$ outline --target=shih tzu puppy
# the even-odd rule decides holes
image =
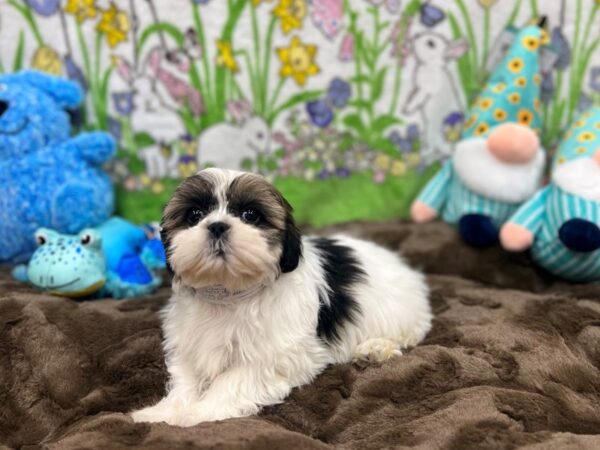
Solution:
[[[162,235],[170,267],[174,273],[172,297],[162,314],[166,360],[170,378],[167,396],[155,405],[133,412],[131,417],[138,422],[166,422],[173,425],[189,426],[202,422],[256,414],[263,406],[281,402],[293,388],[308,383],[328,365],[362,358],[379,361],[401,353],[401,349],[418,344],[430,329],[432,317],[428,300],[428,291],[422,275],[409,267],[395,254],[371,243],[342,236],[329,238],[301,237],[292,217],[292,208],[277,190],[263,178],[253,174],[208,168],[185,180],[176,191],[166,207],[162,221]]]

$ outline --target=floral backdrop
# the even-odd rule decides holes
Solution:
[[[405,214],[412,198],[458,141],[467,109],[517,28],[545,15],[553,55],[544,56],[542,92],[545,147],[551,150],[575,113],[600,97],[600,0],[436,0],[0,0],[0,72],[30,67],[69,77],[82,85],[87,93],[86,109],[74,119],[85,129],[107,129],[119,142],[119,158],[109,168],[118,187],[119,213],[139,222],[158,218],[162,206],[180,179],[203,167],[215,165],[256,171],[273,180],[296,208],[299,221],[320,225],[359,218],[381,219]]]

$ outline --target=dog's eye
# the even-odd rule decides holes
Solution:
[[[252,209],[248,209],[242,212],[241,218],[243,222],[251,224],[255,224],[259,222],[260,218],[259,214],[256,210]]]
[[[205,212],[201,209],[197,208],[193,208],[188,211],[188,212],[186,216],[187,223],[191,226],[195,225],[203,219],[205,215]]]
[[[47,239],[44,235],[40,234],[36,236],[36,241],[37,245],[41,246],[46,244],[47,243]]]
[[[92,243],[93,239],[91,235],[89,234],[85,234],[81,237],[80,241],[82,245],[86,246]]]

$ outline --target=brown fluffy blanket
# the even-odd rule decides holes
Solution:
[[[164,393],[165,375],[157,313],[170,293],[167,287],[152,297],[126,301],[105,300],[79,303],[42,295],[10,280],[7,271],[0,272],[0,448],[95,449],[145,448],[154,449],[293,449],[378,449],[382,448],[499,449],[519,448],[540,449],[600,448],[600,286],[580,286],[558,283],[532,268],[526,257],[506,255],[497,249],[479,252],[460,244],[453,230],[441,223],[424,226],[391,223],[349,225],[344,230],[401,250],[411,262],[428,272],[436,320],[426,342],[402,356],[378,366],[348,364],[329,368],[310,385],[295,390],[283,404],[268,408],[260,416],[205,424],[185,429],[159,424],[134,424],[125,412],[157,400]]]

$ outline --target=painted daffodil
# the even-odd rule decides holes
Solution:
[[[101,18],[96,27],[97,31],[105,34],[108,43],[111,48],[115,47],[120,43],[127,40],[127,34],[130,29],[129,19],[124,11],[117,9],[114,3],[111,2],[110,7],[106,10],[102,11]]]
[[[294,36],[291,41],[290,46],[276,49],[282,65],[280,71],[280,77],[293,77],[296,82],[299,86],[304,86],[307,77],[319,73],[319,68],[315,63],[315,59],[317,48],[315,45],[303,44],[298,36]]]
[[[68,0],[64,10],[65,12],[74,16],[79,23],[83,22],[87,19],[96,17],[97,9],[96,11],[95,0]]]
[[[307,6],[305,0],[279,0],[279,2],[272,12],[274,16],[279,17],[282,31],[287,34],[293,29],[298,29],[302,27],[303,20],[307,13]]]
[[[217,63],[218,66],[223,66],[227,68],[233,72],[237,72],[239,69],[236,60],[235,60],[230,42],[226,41],[219,40],[216,45],[218,50]]]

